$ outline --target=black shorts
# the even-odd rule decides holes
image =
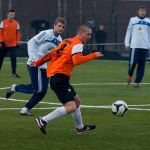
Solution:
[[[56,74],[50,78],[50,84],[51,88],[56,94],[61,103],[64,104],[70,101],[73,101],[74,99],[74,95],[75,97],[76,93],[73,87],[69,84],[69,79],[71,79],[67,76],[63,74]]]

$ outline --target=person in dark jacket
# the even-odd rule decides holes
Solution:
[[[102,52],[104,52],[105,46],[104,45],[100,45],[100,44],[104,44],[106,41],[106,31],[104,30],[104,26],[103,25],[99,25],[99,27],[96,31],[95,34],[95,38],[96,42],[98,45],[97,44],[97,49]]]

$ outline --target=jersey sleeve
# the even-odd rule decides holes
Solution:
[[[4,25],[3,20],[0,24],[0,28],[3,29],[4,27]]]
[[[34,37],[34,40],[36,44],[39,44],[47,40],[45,39],[48,39],[48,36],[46,32],[44,31],[42,31]]]
[[[20,26],[18,22],[17,29],[15,30],[20,30]]]
[[[20,26],[18,22],[17,28],[16,31],[17,29],[16,33],[16,37],[17,45],[20,45],[20,37],[21,35]]]
[[[97,58],[97,55],[94,53],[89,54],[85,56],[82,54],[83,48],[83,44],[77,44],[73,46],[72,51],[72,58],[74,65],[79,65],[87,62],[95,58]]]
[[[37,55],[39,48],[39,44],[43,43],[47,38],[48,35],[47,34],[45,31],[43,31],[41,32],[35,36],[30,40],[28,42],[28,54],[30,58],[32,58],[37,59]]]
[[[57,48],[54,49],[50,52],[45,55],[37,60],[36,59],[35,66],[37,67],[41,66],[43,64],[51,60],[53,55],[57,50]]]
[[[4,41],[3,40],[3,35],[2,34],[4,26],[3,21],[0,23],[0,42]]]
[[[150,50],[150,27],[149,25],[148,32],[148,36],[149,40],[148,38],[149,42],[149,46],[148,46]]]
[[[17,40],[17,45],[20,45],[20,37],[21,33],[20,30],[17,30],[16,35],[16,40],[17,38],[16,42]]]
[[[71,54],[73,55],[78,53],[82,53],[83,49],[83,44],[78,44],[74,45],[72,49],[72,53]]]
[[[129,47],[130,45],[131,36],[133,28],[132,21],[132,19],[130,19],[127,29],[125,39],[125,46]]]
[[[74,65],[79,65],[87,62],[93,59],[97,58],[97,56],[95,52],[92,53],[85,56],[81,53],[79,53],[75,55],[72,56],[72,58]]]

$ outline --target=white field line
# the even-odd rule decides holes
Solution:
[[[125,85],[128,83],[115,83],[111,82],[113,83],[109,82],[111,83],[73,83],[70,85],[79,86],[86,86],[99,85]],[[11,88],[9,87],[4,87],[0,88],[0,90],[3,90]],[[140,83],[143,85],[149,85],[150,83]],[[133,84],[135,83],[130,83]]]
[[[41,110],[46,110],[55,109],[59,107],[47,107],[45,108],[34,108],[32,109]],[[150,111],[150,109],[136,108],[129,108],[129,110],[143,111]],[[80,108],[97,108],[110,109],[110,107],[108,106],[104,107],[104,106],[99,107],[101,106],[97,107],[86,107],[88,106],[84,107],[86,106]],[[22,108],[0,108],[0,112],[2,110],[19,110]]]
[[[42,110],[51,109],[55,109],[59,107],[47,107],[45,108],[33,108],[33,109],[38,110]],[[0,108],[0,110],[21,110],[21,108]]]
[[[13,101],[24,102],[28,102],[28,100],[24,100],[14,99],[10,98],[8,99],[1,97],[0,96],[0,100]],[[95,108],[99,108],[100,106],[100,108],[105,107],[109,107],[110,109],[111,105],[106,105],[108,106],[104,105],[102,106],[90,105],[92,106],[86,105],[80,105],[84,107],[88,107],[91,108],[89,107],[93,108],[91,107]],[[42,104],[56,105],[61,106],[62,104],[61,103],[57,103],[45,102],[38,102]],[[133,105],[127,105],[130,106],[134,107],[141,106],[150,106],[150,104],[135,104]]]
[[[96,108],[100,109],[98,108],[105,109],[111,109],[111,105],[103,105],[99,106],[89,105],[80,105],[82,109],[83,108]],[[8,100],[5,98],[0,97],[0,100],[13,101],[23,102],[27,102],[27,100],[23,100],[13,99],[8,99]],[[55,105],[60,106],[63,104],[59,103],[54,103],[44,102],[39,102],[39,103],[44,104]],[[140,111],[141,110],[150,111],[150,109],[136,108],[129,108],[129,110],[139,110]],[[132,107],[137,106],[150,106],[150,104],[140,104],[142,105],[139,104],[137,105],[127,105],[130,106],[134,106]],[[47,108],[32,108],[35,109],[50,109],[48,108],[53,109],[58,108],[56,107],[49,107]],[[10,109],[21,109],[19,108],[0,108],[0,111],[2,109],[6,110],[5,109],[9,110]]]
[[[81,86],[85,86],[98,85],[127,85],[127,83],[115,83],[111,82],[113,83],[109,82],[111,83],[72,83],[72,85],[79,86],[77,85]],[[150,83],[140,83],[143,85],[149,85]],[[132,83],[130,84],[134,84],[136,83]]]
[[[8,89],[11,87],[2,87],[4,88],[0,88],[0,90],[1,90],[5,89],[3,90]]]
[[[150,109],[138,108],[129,108],[129,110],[133,110],[142,111],[150,111]]]
[[[25,102],[28,102],[28,100],[23,100],[15,99],[8,98],[10,99],[8,99],[1,97],[0,96],[0,100],[11,101]],[[56,105],[61,106],[63,104],[59,103],[55,103],[43,102],[38,102],[41,104],[45,104]]]

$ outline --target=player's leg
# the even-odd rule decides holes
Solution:
[[[83,125],[82,120],[82,116],[80,110],[80,101],[77,95],[76,97],[75,94],[76,94],[73,88],[69,83],[69,81],[68,79],[66,83],[66,80],[63,76],[63,78],[55,76],[56,77],[51,77],[50,81],[52,90],[54,90],[58,98],[63,105],[63,106],[58,108],[52,112],[45,116],[41,118],[37,118],[36,121],[39,126],[42,133],[46,134],[45,127],[48,122],[57,118],[64,116],[64,115],[72,113],[73,116],[75,120],[76,126],[80,128],[76,128],[77,132],[80,133],[84,131],[95,129],[96,126],[94,125]],[[43,120],[43,124],[42,122]]]
[[[33,94],[33,95],[21,110],[20,113],[23,115],[29,115],[31,114],[30,110],[39,102],[43,99],[47,91],[48,87],[48,82],[49,78],[48,80],[46,73],[46,69],[40,69],[41,74],[40,77],[42,77],[38,79],[38,83],[39,87],[38,85],[39,88],[36,93]]]
[[[48,122],[63,116],[67,114],[72,112],[73,110],[74,112],[76,107],[75,102],[71,101],[69,102],[67,102],[64,106],[60,107],[59,107],[50,113],[43,117],[40,117],[36,118],[36,121],[39,127],[41,132],[44,134],[46,134],[46,128],[45,128]]]
[[[97,50],[100,51],[100,45],[98,45],[99,43],[97,40]]]
[[[132,77],[133,74],[137,63],[137,49],[133,48],[130,50],[129,62],[128,69],[128,73],[127,84],[129,85],[131,83]]]
[[[139,49],[139,57],[137,72],[135,82],[135,84],[136,82],[135,87],[141,87],[141,84],[140,84],[144,75],[145,68],[145,64],[147,51],[146,49]]]
[[[39,68],[33,67],[29,65],[27,65],[27,69],[30,77],[31,83],[29,84],[21,84],[16,86],[15,88],[16,92],[18,92],[30,94],[36,93],[36,92],[38,89],[38,77],[39,79],[41,75],[40,70]]]
[[[38,89],[38,80],[39,70],[38,68],[27,65],[27,67],[29,74],[31,82],[31,84],[25,84],[15,85],[14,83],[6,93],[6,98],[8,98],[14,94],[16,92],[18,92],[30,94],[36,93],[36,92]]]
[[[15,46],[13,47],[8,47],[8,50],[10,54],[11,65],[12,71],[12,77],[19,78],[21,77],[16,73],[17,60],[16,57],[16,47]]]
[[[8,49],[6,48],[2,48],[1,46],[0,51],[0,70],[1,70],[4,58],[7,53]]]
[[[78,96],[76,96],[78,95],[74,96],[74,98],[76,105],[77,108],[76,108],[75,112],[72,113],[72,116],[75,122],[75,125],[77,129],[82,129],[84,126],[82,118],[82,115],[80,109],[80,100]]]
[[[63,116],[67,114],[73,113],[76,109],[76,105],[74,100],[74,96],[70,88],[69,83],[69,78],[67,76],[59,74],[60,75],[54,75],[54,76],[50,78],[50,84],[52,89],[55,93],[60,101],[63,105],[64,106],[59,107],[50,113],[45,116],[40,118],[36,118],[36,121],[38,125],[39,126],[42,133],[46,134],[45,127],[48,122]]]
[[[87,124],[83,124],[82,116],[80,108],[80,99],[76,94],[74,91],[75,94],[74,99],[76,104],[76,108],[75,112],[72,113],[72,116],[74,119],[76,127],[76,130],[78,134],[84,132],[85,131],[92,130],[96,128],[96,126],[92,124],[88,124],[87,126]],[[72,86],[73,92],[74,90]]]
[[[70,88],[69,81],[69,77],[68,77],[64,75],[59,74],[57,75],[56,75],[50,78],[50,84],[52,89],[55,93],[60,101],[63,105],[63,106],[56,109],[56,110],[44,117],[42,118],[47,122],[56,118],[64,115],[70,113],[74,112],[76,109],[76,105],[74,99],[74,95]]]
[[[77,95],[73,87],[73,86],[70,85],[70,88],[74,96],[74,100],[76,105],[76,109],[75,112],[72,113],[72,116],[75,122],[76,128],[77,129],[82,129],[84,126],[82,119],[82,115],[80,109],[80,99]]]

